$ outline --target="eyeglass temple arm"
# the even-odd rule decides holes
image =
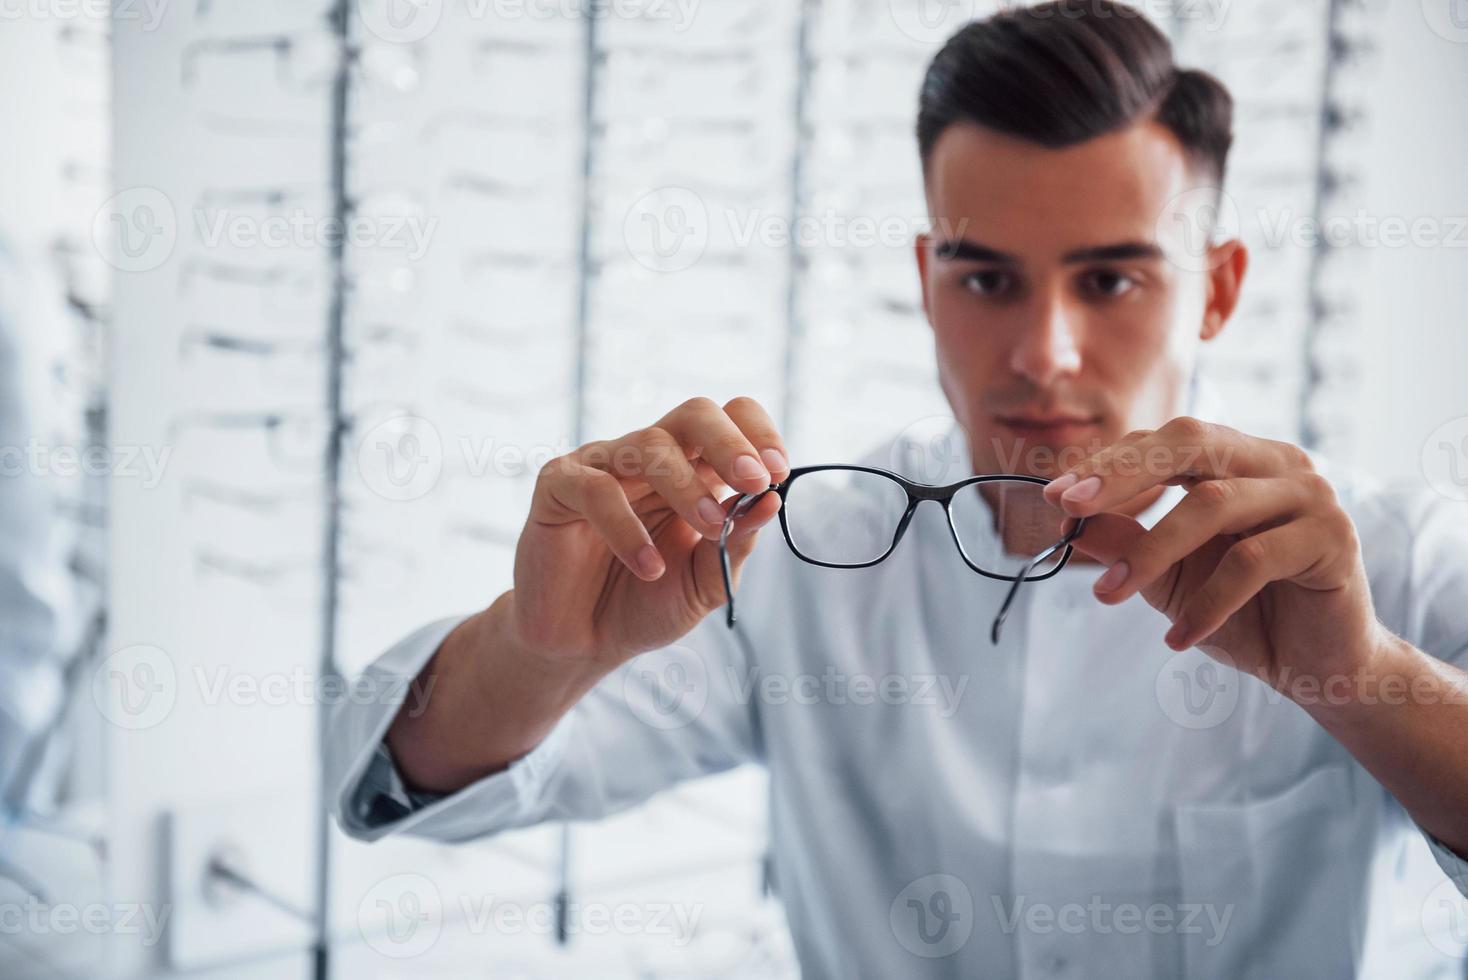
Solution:
[[[721,568],[726,599],[726,624],[728,628],[732,629],[736,621],[731,570],[727,547],[728,536],[734,522],[733,515],[733,509],[726,517],[720,533],[719,548]],[[734,509],[738,508],[738,503]]]
[[[744,514],[767,493],[776,488],[772,487],[758,493],[742,495],[729,510],[722,525],[719,541],[720,562],[726,598],[726,625],[732,630],[736,620],[731,568],[727,547],[728,538],[736,519]]]
[[[1013,582],[993,622],[991,629],[991,644],[998,645],[1001,629],[1021,585],[1028,579],[1031,572],[1050,557],[1057,551],[1068,546],[1081,532],[1085,523],[1085,519],[1079,519],[1075,527],[1059,541],[1044,550],[1031,559]]]

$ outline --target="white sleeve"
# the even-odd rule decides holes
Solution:
[[[1403,499],[1400,511],[1405,517],[1410,545],[1406,550],[1405,584],[1402,622],[1390,624],[1400,629],[1400,635],[1420,650],[1462,669],[1468,669],[1468,503],[1451,500],[1429,491],[1421,491]],[[1468,897],[1468,861],[1424,830],[1424,834],[1438,864],[1464,895]]]
[[[378,658],[354,684],[373,697],[344,697],[334,712],[325,752],[335,815],[346,834],[368,841],[397,832],[452,842],[478,837],[551,819],[591,819],[622,810],[679,781],[724,770],[763,757],[742,614],[736,630],[728,629],[720,608],[676,644],[638,656],[603,679],[556,726],[538,746],[504,770],[446,796],[408,793],[396,772],[383,738],[401,704],[411,708],[416,675],[461,619],[438,621],[411,634]],[[763,533],[743,573],[745,584],[763,573],[766,579],[747,597],[752,618],[757,595],[778,595],[773,567],[755,572],[756,556],[784,546],[777,534]],[[741,587],[740,610],[746,609],[746,589]],[[763,609],[759,618],[765,621],[774,610]]]
[[[1424,491],[1417,496],[1411,519],[1413,544],[1407,621],[1403,637],[1418,648],[1458,667],[1468,670],[1468,502],[1451,500],[1434,493]]]

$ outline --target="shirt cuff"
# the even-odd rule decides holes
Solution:
[[[358,816],[366,826],[375,826],[399,820],[443,798],[444,794],[410,790],[402,779],[385,739],[377,747],[361,778],[358,791],[359,801]]]
[[[357,783],[350,802],[351,823],[357,837],[370,840],[397,833],[410,833],[447,840],[462,840],[491,834],[525,823],[528,815],[543,808],[545,785],[562,761],[573,715],[568,713],[536,747],[503,770],[482,778],[455,792],[441,794],[410,789],[403,780],[385,740],[379,742]]]
[[[1439,866],[1453,882],[1462,895],[1468,898],[1468,861],[1419,825]]]

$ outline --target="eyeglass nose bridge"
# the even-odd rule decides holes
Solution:
[[[946,501],[952,498],[956,491],[962,484],[955,486],[932,486],[914,483],[904,487],[908,493],[909,501],[909,511],[914,510],[917,502],[928,500],[936,500],[944,503],[946,508]]]
[[[937,500],[941,503],[941,497],[920,493],[914,491],[924,491],[928,488],[908,488],[908,502],[903,514],[894,531],[892,543],[883,558],[889,557],[903,537],[915,514],[917,507],[926,500]]]

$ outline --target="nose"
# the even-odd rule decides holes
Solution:
[[[1024,324],[1010,357],[1010,369],[1040,388],[1049,387],[1060,378],[1079,373],[1081,360],[1078,342],[1079,317],[1068,306],[1063,296],[1048,295],[1039,300],[1031,318]]]

